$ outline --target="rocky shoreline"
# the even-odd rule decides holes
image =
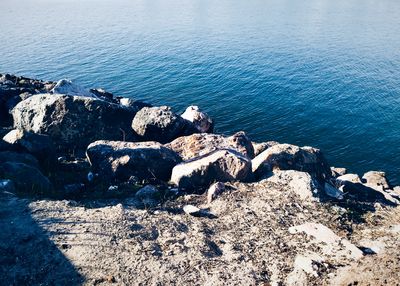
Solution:
[[[355,278],[340,272],[345,270],[355,272],[354,263],[368,263],[367,255],[379,255],[380,251],[370,241],[379,241],[380,248],[387,248],[386,241],[396,245],[388,217],[394,218],[393,225],[400,225],[397,206],[400,202],[400,187],[390,185],[383,172],[371,171],[362,175],[348,174],[345,168],[330,167],[320,149],[273,142],[253,142],[243,131],[227,136],[213,133],[214,121],[197,106],[189,106],[183,114],[177,114],[168,106],[159,107],[129,98],[118,97],[101,89],[86,89],[66,80],[55,82],[37,80],[0,73],[0,187],[3,203],[8,206],[15,204],[15,211],[28,197],[28,208],[35,211],[34,220],[39,221],[50,214],[42,213],[44,209],[59,208],[51,219],[74,220],[80,232],[79,216],[93,219],[92,207],[105,215],[103,227],[109,227],[111,232],[121,230],[116,239],[124,241],[132,230],[132,224],[126,229],[130,217],[140,221],[140,234],[168,233],[162,243],[156,242],[160,234],[152,240],[133,235],[131,243],[144,249],[143,240],[151,244],[151,253],[145,254],[138,249],[131,253],[139,261],[131,262],[129,271],[111,267],[113,274],[100,274],[89,269],[88,261],[82,262],[82,253],[95,260],[102,255],[91,248],[72,251],[69,247],[60,251],[75,264],[83,264],[78,272],[86,278],[65,280],[61,277],[44,275],[44,281],[37,282],[41,274],[26,268],[22,279],[17,273],[5,275],[11,283],[48,284],[57,283],[96,284],[117,283],[121,285],[142,284],[174,284],[173,275],[179,275],[175,282],[205,285],[239,284],[256,285],[309,285],[334,284],[344,277]],[[352,239],[363,232],[373,232],[380,226],[388,226],[378,240],[374,233],[366,244]],[[210,275],[210,269],[188,268],[182,274],[178,268],[184,266],[187,259],[192,259],[195,265],[208,264],[220,274]],[[56,223],[41,227],[52,234],[51,240],[67,240],[71,244],[70,238],[61,238],[56,229],[63,229],[62,225]],[[158,275],[153,270],[135,277],[146,262],[167,272]],[[166,246],[174,236],[182,236],[183,241],[171,243],[181,250],[175,252]],[[249,244],[259,244],[261,251],[257,257],[249,258],[257,249],[242,246]],[[263,227],[268,227],[283,246],[276,245],[272,237],[264,232]],[[190,242],[187,229],[192,229],[192,235],[199,235],[200,241]],[[226,241],[235,236],[243,244],[236,247]],[[301,232],[307,236],[307,243],[303,244],[295,236]],[[107,264],[125,264],[106,255]],[[267,262],[260,259],[270,251],[276,252]],[[221,271],[239,271],[237,276],[222,275]],[[0,250],[10,248],[5,239],[0,245]],[[110,225],[122,211],[125,215],[117,218],[114,227]],[[174,227],[179,223],[185,226],[186,231]],[[122,255],[123,249],[116,246],[114,250]],[[157,255],[154,244],[163,249]],[[202,233],[211,227],[214,234]],[[393,265],[389,273],[400,270]],[[17,262],[4,265],[15,268]],[[11,213],[14,208],[3,207]],[[219,241],[210,238],[218,235]],[[96,267],[105,271],[99,263]],[[235,227],[243,231],[234,232]]]

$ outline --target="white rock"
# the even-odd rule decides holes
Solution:
[[[211,132],[213,127],[213,122],[211,118],[205,113],[201,112],[198,106],[189,106],[181,116],[183,118],[193,123],[198,130],[203,133]]]
[[[356,174],[346,174],[341,176],[340,175],[337,179],[337,181],[338,181],[343,184],[343,183],[347,182],[356,183],[361,183],[361,181],[360,177]]]
[[[51,91],[51,93],[56,94],[64,94],[74,96],[81,96],[97,98],[96,96],[87,89],[75,83],[70,80],[64,79],[60,79]]]
[[[190,215],[194,215],[199,213],[201,210],[195,206],[191,205],[186,205],[183,207],[183,211],[187,214]]]

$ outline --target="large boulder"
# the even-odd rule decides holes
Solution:
[[[193,158],[207,154],[215,150],[222,149],[231,149],[236,151],[250,158],[254,158],[254,152],[252,144],[244,132],[239,132],[229,137],[225,137],[221,135],[203,133],[199,134],[199,133],[188,136],[180,137],[169,143],[165,145],[167,147],[175,151],[185,160],[193,159]]]
[[[129,140],[134,135],[130,128],[130,123],[135,115],[135,111],[129,108],[88,97],[71,96],[54,94],[37,94],[21,102],[11,111],[14,119],[14,125],[17,129],[21,129],[35,133],[46,134],[50,136],[58,149],[85,149],[90,143],[99,139],[112,140]]]
[[[181,116],[183,118],[193,123],[197,130],[202,133],[212,132],[214,127],[214,123],[213,121],[206,113],[202,112],[198,106],[189,106]]]
[[[261,178],[270,172],[276,169],[281,170],[295,170],[309,173],[313,177],[320,181],[326,180],[331,177],[331,171],[321,151],[318,149],[310,147],[300,147],[288,144],[278,144],[269,148],[253,159],[252,164],[253,172],[257,178]]]
[[[18,151],[27,152],[35,156],[41,163],[43,167],[48,168],[52,167],[56,162],[56,154],[54,145],[51,139],[48,135],[37,134],[17,129],[11,131],[3,137],[4,141],[12,145],[13,149]]]
[[[53,188],[48,178],[43,175],[37,168],[27,165],[23,163],[9,162],[4,163],[0,164],[0,177],[4,179],[8,179],[13,181],[16,186],[17,191],[33,195],[44,194],[48,194],[52,192]]]
[[[142,179],[151,179],[153,178],[166,181],[170,178],[173,166],[181,162],[181,158],[173,151],[156,142],[141,142],[135,143],[131,142],[109,141],[102,140],[91,143],[87,149],[87,157],[92,166],[94,172],[101,174],[101,178],[112,178],[123,181],[127,180],[132,176]]]
[[[132,128],[137,135],[144,141],[155,141],[163,143],[169,142],[181,136],[188,135],[195,133],[197,130],[192,123],[184,119],[180,116],[172,112],[170,108],[166,106],[159,107],[145,107],[138,111],[132,122]]]
[[[214,182],[245,181],[249,179],[251,175],[251,160],[245,156],[233,150],[225,149],[223,150],[217,150],[203,156],[182,163],[174,167],[172,171],[171,182],[182,188],[189,189],[193,189],[199,187],[207,187]]]

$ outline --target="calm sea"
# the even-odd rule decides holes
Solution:
[[[354,172],[362,173],[371,169],[387,171],[393,183],[400,184],[400,1],[396,0],[136,0],[123,1],[116,0],[0,0],[0,71],[53,80],[70,78],[87,87],[103,87],[115,94],[172,106],[178,112],[193,104],[199,105],[217,121],[217,131],[229,134],[243,129],[256,141],[273,140],[301,145],[317,146],[323,150],[332,165],[346,167]]]

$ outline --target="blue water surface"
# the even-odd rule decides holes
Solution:
[[[346,167],[351,171],[361,173],[372,170],[385,170],[393,183],[400,184],[400,0],[134,0],[0,0],[0,71],[51,80],[70,78],[87,87],[102,87],[118,95],[145,100],[158,105],[170,105],[179,113],[188,105],[197,104],[216,119],[218,132],[229,134],[243,129],[255,141],[273,140],[301,145],[309,145],[321,148],[332,165]]]

